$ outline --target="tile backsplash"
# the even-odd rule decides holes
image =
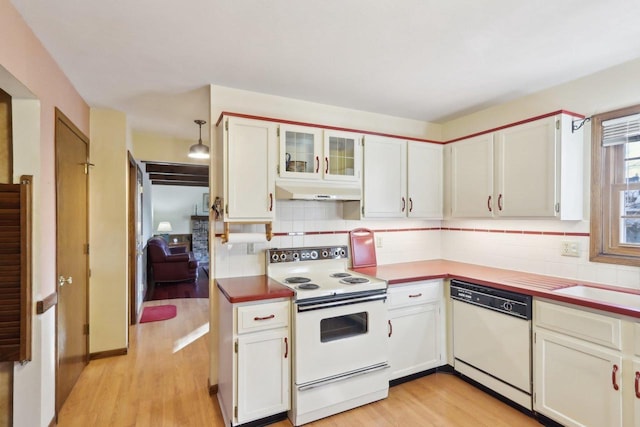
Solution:
[[[276,207],[276,220],[273,224],[273,232],[287,235],[274,236],[270,242],[251,244],[220,244],[220,238],[216,239],[215,277],[232,277],[265,274],[265,248],[332,245],[348,245],[348,231],[360,227],[365,227],[374,230],[382,245],[376,248],[378,264],[386,264],[440,258],[489,266],[640,289],[640,268],[589,262],[589,221],[524,220],[461,220],[437,221],[413,220],[371,220],[355,221],[342,219],[342,202],[320,201],[279,201]],[[561,256],[561,242],[576,242],[579,247],[579,257]],[[264,225],[233,225],[231,232],[264,232]],[[216,223],[216,233],[222,232],[222,223]]]

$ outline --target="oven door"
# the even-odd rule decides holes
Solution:
[[[387,362],[387,310],[385,304],[387,294],[378,294],[352,299],[314,304],[298,303],[295,318],[295,384],[299,386],[309,382],[340,375]]]

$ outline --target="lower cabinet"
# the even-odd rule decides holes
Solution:
[[[536,354],[534,410],[566,426],[622,426],[623,403],[622,384],[624,374],[621,354],[584,341],[552,332],[537,330],[536,335],[535,350]]]
[[[444,346],[444,321],[442,314],[443,289],[441,279],[423,282],[416,282],[404,285],[391,285],[388,290],[389,305],[388,322],[389,350],[389,362],[391,366],[390,380],[403,377],[439,366],[444,364],[443,352]]]
[[[291,351],[289,331],[290,301],[286,300],[274,302],[264,302],[231,304],[224,295],[219,294],[219,324],[218,399],[226,425],[238,425],[284,412],[290,409],[290,369]]]

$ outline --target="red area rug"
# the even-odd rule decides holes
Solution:
[[[157,306],[153,306],[145,307],[139,323],[144,323],[165,320],[170,319],[176,317],[177,313],[177,309],[175,305],[161,305]]]

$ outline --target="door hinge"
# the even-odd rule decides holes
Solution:
[[[238,344],[237,340],[234,344],[234,352],[237,353],[238,353]]]
[[[90,329],[89,324],[84,324],[83,329],[83,334],[85,335],[89,335],[89,333]]]
[[[536,333],[534,333],[533,337],[534,345],[537,341],[537,337]]]
[[[533,402],[536,403],[537,401],[537,395],[534,391],[533,396]]]
[[[560,127],[560,120],[556,120],[556,129],[558,129],[559,131]]]
[[[90,252],[90,247],[88,243],[86,244],[85,245],[85,254],[87,254],[87,256]]]
[[[555,204],[555,212],[558,213],[560,212],[560,204],[559,202]]]
[[[361,210],[363,217],[365,212],[364,206],[365,205],[362,205]]]
[[[238,408],[236,405],[234,408],[234,418],[236,418],[237,420],[238,416]]]
[[[277,173],[279,176],[280,172],[280,166],[278,163],[277,168]]]
[[[364,146],[364,143],[365,139],[363,136],[360,140],[360,145],[363,146]]]
[[[225,130],[228,131],[229,129],[228,122],[228,118],[225,122]]]
[[[88,277],[91,277],[91,269],[88,269]]]
[[[229,212],[228,204],[225,204],[225,212],[228,216]]]
[[[280,129],[278,126],[277,131],[277,137],[280,137]]]

